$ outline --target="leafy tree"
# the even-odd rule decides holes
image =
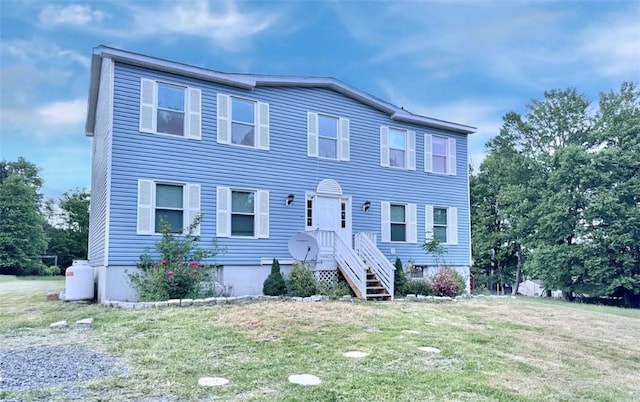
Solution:
[[[40,169],[34,164],[25,160],[23,157],[19,157],[17,161],[0,161],[0,184],[13,175],[17,175],[23,178],[24,182],[38,192],[42,186],[43,182],[39,175]]]
[[[90,197],[89,192],[83,189],[77,189],[72,192],[65,192],[59,200],[48,199],[45,203],[45,210],[49,216],[49,223],[46,228],[47,235],[49,238],[49,247],[47,253],[58,256],[58,263],[60,267],[67,267],[71,265],[73,259],[87,259],[89,223],[89,205]]]
[[[635,84],[623,83],[619,92],[601,93],[598,111],[592,112],[589,100],[572,89],[545,92],[544,99],[530,103],[524,116],[512,112],[506,115],[500,134],[488,144],[489,155],[480,167],[480,173],[470,179],[474,271],[477,277],[491,278],[496,268],[500,275],[502,267],[517,282],[525,274],[543,279],[547,288],[559,288],[567,294],[584,293],[594,296],[621,296],[627,305],[640,305],[640,149],[640,92]],[[511,268],[515,256],[515,270]]]
[[[0,272],[7,274],[25,275],[40,274],[43,268],[39,260],[34,258],[43,254],[47,247],[47,241],[43,228],[44,221],[38,207],[39,196],[35,188],[30,181],[18,174],[13,173],[2,180],[0,187]]]
[[[276,296],[280,296],[286,294],[287,290],[286,284],[280,270],[280,265],[278,260],[274,258],[272,263],[270,275],[266,279],[263,285],[263,292],[265,295]]]

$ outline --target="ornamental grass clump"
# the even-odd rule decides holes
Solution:
[[[215,243],[213,248],[209,250],[203,249],[198,246],[199,236],[193,235],[193,230],[201,223],[199,215],[184,233],[172,233],[169,225],[164,220],[161,224],[162,239],[156,245],[157,254],[153,255],[148,248],[140,257],[138,264],[139,272],[130,275],[132,284],[138,292],[141,300],[146,301],[158,301],[172,299],[194,298],[202,296],[213,296],[213,286],[214,276],[212,272],[213,264],[203,264],[203,260],[215,257],[220,251]]]

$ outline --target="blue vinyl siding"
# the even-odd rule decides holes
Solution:
[[[220,238],[218,244],[228,250],[215,261],[225,264],[257,265],[263,257],[288,257],[287,242],[295,234],[305,229],[305,192],[314,192],[321,179],[330,178],[339,182],[346,196],[352,196],[353,232],[368,231],[378,233],[378,246],[392,261],[391,248],[405,261],[412,257],[418,264],[431,262],[420,247],[424,240],[425,223],[424,204],[458,207],[458,245],[448,247],[445,257],[448,264],[469,265],[467,150],[466,136],[393,121],[386,114],[329,89],[293,87],[258,87],[253,90],[244,90],[117,63],[115,73],[112,173],[111,180],[109,261],[111,265],[133,265],[145,246],[153,248],[160,236],[136,236],[137,181],[141,178],[201,184],[201,208],[203,215],[201,234],[203,247],[210,244],[215,235],[216,186],[256,189],[270,191],[270,239],[244,239]],[[165,80],[202,89],[202,140],[195,140],[164,135],[140,133],[138,122],[140,77]],[[269,103],[270,111],[270,151],[219,144],[216,140],[216,96],[218,92],[246,97]],[[350,162],[307,157],[307,111],[339,116],[350,120]],[[380,201],[393,201],[417,204],[418,245],[380,243]],[[416,131],[416,171],[410,171],[380,167],[380,124]],[[457,156],[457,176],[451,176],[425,173],[422,168],[424,161],[424,132],[456,138]],[[290,207],[286,207],[284,200],[292,192],[296,199]],[[367,214],[362,211],[362,204],[367,200],[373,204]]]

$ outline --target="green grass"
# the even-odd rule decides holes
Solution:
[[[640,369],[640,320],[633,316],[622,316],[605,307],[590,309],[583,306],[527,300],[471,300],[445,304],[423,303],[307,303],[279,302],[138,310],[125,310],[100,306],[45,301],[46,291],[64,282],[32,281],[10,281],[0,285],[0,336],[4,339],[2,348],[41,344],[56,345],[80,344],[111,353],[129,366],[129,370],[108,378],[98,379],[83,384],[87,400],[179,400],[332,401],[536,401],[540,400],[571,401],[578,400],[611,401],[640,400],[640,388],[635,379]],[[0,398],[65,400],[64,390],[53,388],[27,393],[3,391],[0,387]],[[93,330],[83,331],[71,327],[59,330],[48,329],[49,323],[65,319],[71,324],[84,317],[93,317],[95,321]],[[287,382],[289,374],[313,374],[321,378],[322,384],[315,387],[296,386]],[[222,376],[232,381],[229,385],[215,388],[200,388],[196,382],[203,376]],[[341,354],[351,350],[365,351],[370,355],[361,359],[347,359]],[[440,355],[418,351],[420,345],[441,348]],[[404,333],[406,329],[418,330],[419,334]]]

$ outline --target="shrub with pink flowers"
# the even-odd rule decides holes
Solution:
[[[441,267],[431,280],[431,285],[436,296],[443,296],[454,297],[461,294],[465,291],[465,283],[461,275],[449,268],[445,267]]]
[[[213,283],[215,279],[212,270],[214,264],[204,264],[203,260],[209,260],[216,256],[220,251],[215,243],[211,249],[204,249],[199,246],[199,236],[193,235],[193,231],[201,221],[199,216],[185,233],[171,233],[170,228],[166,223],[162,222],[161,227],[162,238],[156,245],[156,253],[152,253],[148,248],[140,257],[138,264],[139,272],[130,275],[131,281],[138,292],[141,300],[146,301],[154,301],[213,296]]]

